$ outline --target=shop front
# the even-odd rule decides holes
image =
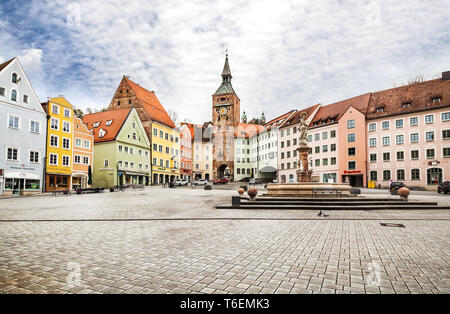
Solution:
[[[362,171],[344,171],[344,173],[342,176],[342,182],[344,183],[348,183],[350,186],[355,187],[363,187],[364,185],[364,176],[362,173]]]
[[[36,194],[41,192],[41,181],[40,176],[32,173],[22,172],[7,172],[3,178],[0,178],[0,186],[3,186],[3,195],[25,195]]]
[[[46,190],[47,192],[60,191],[70,190],[71,188],[71,175],[53,174],[47,174],[46,177]]]

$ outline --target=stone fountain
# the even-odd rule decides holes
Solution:
[[[265,196],[284,196],[307,197],[315,196],[334,197],[351,196],[351,188],[349,184],[333,183],[316,183],[312,182],[312,175],[313,171],[309,169],[308,157],[310,148],[309,148],[307,139],[308,135],[308,125],[306,121],[308,117],[307,113],[302,113],[299,131],[300,135],[299,142],[298,154],[300,158],[299,163],[299,168],[297,171],[297,183],[269,184],[267,188],[268,193]]]

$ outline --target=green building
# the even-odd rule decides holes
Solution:
[[[139,117],[135,109],[118,110],[101,112],[87,115],[82,120],[94,134],[94,154],[93,177],[93,187],[101,187],[108,188],[130,184],[143,185],[151,185],[151,168],[150,163],[151,157],[150,142]]]

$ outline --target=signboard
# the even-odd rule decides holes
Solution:
[[[436,166],[440,164],[440,162],[438,161],[432,161],[427,164],[430,166]]]
[[[344,174],[361,174],[361,171],[344,171]]]

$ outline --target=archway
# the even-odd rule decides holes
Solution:
[[[158,179],[158,174],[154,174],[153,177],[153,184],[159,184]]]
[[[229,169],[227,165],[223,165],[219,166],[219,167],[217,171],[217,178],[222,178],[226,177],[230,175],[230,173]]]

